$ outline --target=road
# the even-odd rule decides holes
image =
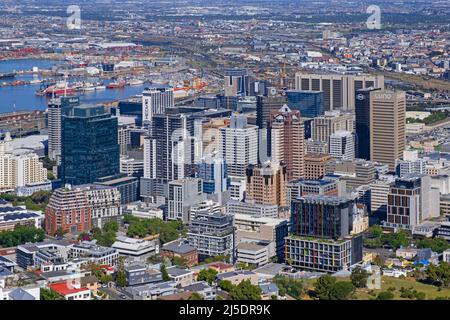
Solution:
[[[100,291],[104,292],[109,295],[109,299],[112,300],[132,300],[132,298],[131,297],[126,294],[128,293],[123,292],[118,289],[114,288],[99,288],[99,292]],[[120,296],[125,295],[124,299]]]

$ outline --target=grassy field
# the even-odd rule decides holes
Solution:
[[[395,288],[394,295],[396,300],[409,300],[400,297],[400,290],[402,287],[407,288],[412,288],[425,293],[427,299],[433,299],[437,297],[450,297],[450,288],[442,289],[440,292],[437,287],[432,285],[425,284],[418,282],[413,278],[408,278],[402,279],[391,277],[382,277],[382,286],[381,290],[373,290],[373,295],[369,294],[369,289],[357,289],[355,295],[355,299],[360,300],[369,300],[375,298],[377,294],[381,291],[387,291],[388,288],[393,287]],[[312,290],[317,279],[310,279],[305,281],[306,287]],[[338,281],[350,281],[350,278],[338,278]]]

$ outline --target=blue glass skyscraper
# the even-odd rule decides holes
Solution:
[[[309,91],[291,90],[287,90],[286,93],[288,105],[292,110],[299,110],[302,117],[313,118],[324,114],[324,105],[323,98],[324,100],[323,92],[319,91]]]
[[[62,126],[61,139],[62,143],[61,168],[61,178],[64,184],[68,184],[77,185],[91,183],[102,177],[119,174],[120,170],[119,160],[120,158],[120,151],[118,143],[118,120],[107,113],[104,106],[75,106],[66,114],[62,114]]]

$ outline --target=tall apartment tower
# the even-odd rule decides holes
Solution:
[[[80,189],[73,189],[70,187],[55,190],[50,198],[49,203],[47,206],[45,216],[45,229],[48,235],[56,235],[59,230],[74,233],[88,231],[91,229],[91,209],[86,194]]]
[[[370,160],[388,165],[391,171],[395,171],[396,160],[402,157],[406,142],[405,129],[406,97],[405,92],[401,91],[396,92],[392,91],[380,90],[382,91],[372,91],[370,94],[370,121],[371,125],[370,146]]]
[[[220,128],[220,156],[224,159],[228,166],[228,172],[229,176],[240,177],[246,177],[246,167],[251,164],[256,165],[258,162],[258,127],[247,123],[247,118],[243,115],[232,115],[230,119],[230,123],[229,127],[224,127]]]
[[[348,131],[337,131],[330,136],[329,153],[333,158],[345,160],[353,160],[355,155],[354,148],[354,138],[352,133]]]
[[[194,143],[192,137],[194,137],[194,119],[189,115],[176,113],[174,114],[167,113],[165,114],[157,114],[153,116],[153,121],[151,122],[150,135],[144,139],[144,178],[154,180],[165,185],[170,181],[192,176],[194,175]]]
[[[189,213],[192,206],[202,203],[206,198],[206,194],[203,193],[203,189],[202,180],[197,178],[186,178],[178,180],[170,181],[168,185],[169,193],[168,191],[167,212],[167,220],[180,220],[184,223],[188,223],[191,219]]]
[[[113,117],[105,110],[104,106],[93,106],[87,105],[73,107],[68,114],[62,116],[62,132],[61,136],[62,140],[61,177],[64,183],[75,185],[91,183],[102,177],[116,175],[120,173],[120,153],[118,141],[118,122],[117,118]]]
[[[268,162],[264,164],[256,166],[251,165],[248,167],[246,172],[247,176],[247,194],[248,198],[253,200],[259,204],[275,204],[281,207],[286,206],[286,194],[287,172],[286,164],[276,164]]]
[[[299,111],[292,111],[285,105],[276,112],[273,112],[271,116],[272,121],[270,130],[271,132],[271,156],[273,162],[282,162],[286,164],[287,168],[287,179],[289,181],[303,177],[304,173],[304,156],[305,152],[304,137],[304,125],[301,120]]]
[[[360,75],[323,74],[307,74],[300,72],[295,75],[296,83],[296,90],[317,91],[323,91],[324,95],[324,100],[323,98],[325,112],[326,111],[338,109],[345,110],[354,110],[355,106],[355,91],[361,89],[371,87],[384,89],[384,76]]]
[[[149,124],[155,114],[164,114],[166,109],[174,107],[174,99],[173,88],[167,85],[156,85],[152,87],[145,88],[143,92],[142,103],[142,110],[143,124]]]
[[[50,159],[57,161],[58,166],[60,164],[61,152],[61,125],[63,110],[66,114],[70,108],[79,105],[79,97],[73,96],[65,96],[67,97],[54,98],[49,101],[47,113],[48,117],[48,154]]]
[[[356,157],[361,159],[370,160],[370,134],[371,130],[370,109],[371,101],[370,97],[372,92],[378,91],[381,89],[369,88],[364,88],[356,91],[355,110],[355,133]]]

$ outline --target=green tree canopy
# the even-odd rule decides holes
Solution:
[[[353,269],[350,277],[351,281],[351,282],[355,287],[360,288],[364,288],[366,285],[369,274],[366,270],[358,266],[357,267]]]
[[[198,276],[198,280],[201,281],[206,281],[211,285],[214,281],[218,273],[215,269],[207,268],[209,269],[204,269],[199,272]]]
[[[261,290],[259,286],[253,285],[252,285],[250,280],[244,280],[238,285],[233,287],[229,294],[230,299],[233,300],[261,300]]]

